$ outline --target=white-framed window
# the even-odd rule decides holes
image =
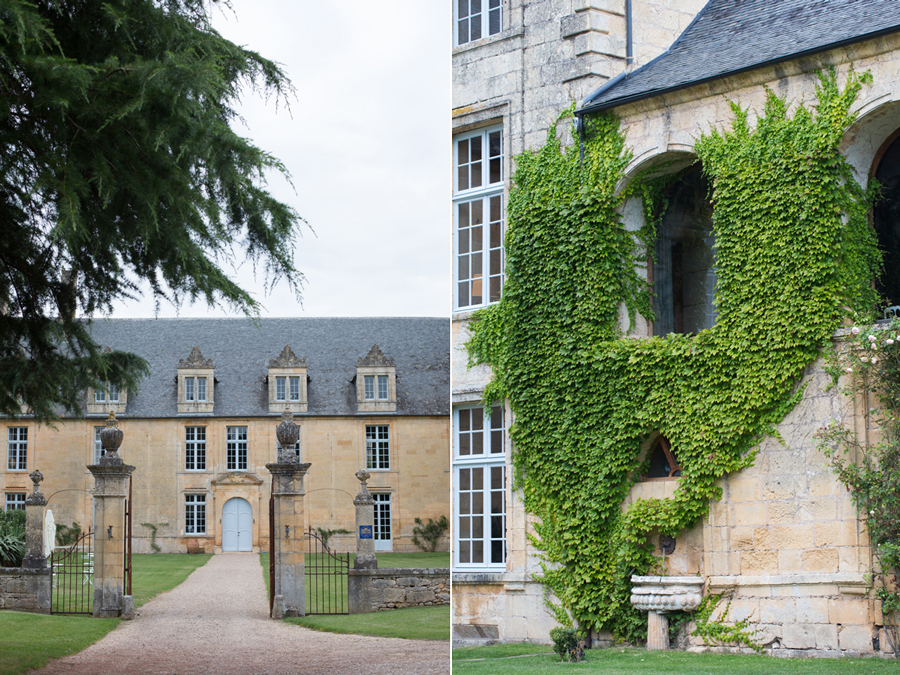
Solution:
[[[95,390],[94,395],[95,402],[101,403],[107,401],[107,391],[108,393],[108,401],[111,403],[119,403],[119,393],[117,385],[113,384],[107,383],[107,390]]]
[[[104,427],[99,426],[95,426],[94,429],[93,456],[93,464],[99,464],[100,460],[104,454],[101,440],[100,433]]]
[[[187,494],[185,497],[185,535],[206,535],[206,495],[202,494]]]
[[[26,493],[5,493],[5,511],[18,510],[25,510],[26,504]]]
[[[364,396],[365,400],[375,400],[375,375],[365,375],[364,378]]]
[[[275,400],[279,402],[283,402],[287,401],[296,402],[300,401],[300,376],[276,376],[276,395]]]
[[[381,470],[390,468],[390,456],[389,425],[366,425],[366,468],[369,469]]]
[[[207,377],[185,377],[185,402],[205,402],[207,399]]]
[[[374,520],[373,537],[375,550],[391,550],[392,529],[391,520],[391,495],[388,493],[371,493],[374,500]]]
[[[505,422],[503,405],[492,405],[490,418],[485,416],[483,407],[461,407],[454,411],[456,439],[454,451],[454,566],[460,569],[506,569],[506,476],[505,453]]]
[[[301,453],[301,445],[299,437],[298,440],[294,446],[294,448],[298,461],[300,461]],[[279,441],[278,442],[276,438],[276,459],[280,455],[282,451],[282,447]]]
[[[389,379],[388,375],[366,375],[364,378],[364,396],[365,400],[376,400],[376,381],[377,383],[377,400],[384,401],[389,400]]]
[[[8,427],[8,460],[7,469],[10,471],[23,471],[27,470],[27,461],[28,427]]]
[[[484,37],[500,33],[502,29],[502,0],[454,0],[456,26],[455,45],[461,45],[478,40]]]
[[[389,396],[389,379],[387,375],[378,375],[378,400],[388,400]]]
[[[226,428],[226,470],[231,471],[246,471],[248,466],[248,441],[247,426],[230,426]]]
[[[198,426],[187,426],[185,429],[185,469],[188,471],[202,471],[206,470],[206,427]]]
[[[455,267],[455,282],[454,303],[457,310],[482,306],[500,300],[504,278],[504,263],[503,240],[505,228],[505,216],[503,192],[503,135],[501,127],[491,127],[480,131],[458,135],[454,139],[454,160],[456,171],[454,179]]]

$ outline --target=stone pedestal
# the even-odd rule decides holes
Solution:
[[[40,471],[35,470],[30,475],[33,485],[33,492],[26,498],[25,545],[25,553],[21,567],[35,569],[43,569],[48,567],[47,559],[44,555],[44,511],[47,501],[39,489],[39,483],[44,479]]]
[[[353,501],[355,507],[356,523],[356,555],[354,563],[354,569],[377,569],[377,560],[374,550],[374,499],[367,488],[367,481],[370,476],[369,472],[363,469],[356,473],[356,477],[361,483],[360,491]]]
[[[88,466],[95,479],[95,486],[93,498],[94,522],[94,563],[93,616],[101,618],[118,617],[122,614],[125,601],[124,579],[125,527],[125,506],[128,478],[137,467],[126,465],[117,456],[118,462]]]
[[[631,576],[633,587],[630,601],[636,608],[649,612],[647,650],[669,650],[668,620],[665,614],[672,611],[693,612],[701,603],[704,580],[700,577]]]

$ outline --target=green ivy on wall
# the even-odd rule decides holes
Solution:
[[[700,138],[695,149],[711,185],[715,235],[717,325],[694,336],[672,335],[663,338],[623,339],[619,315],[652,317],[652,291],[642,274],[655,237],[655,221],[665,211],[660,180],[639,180],[616,192],[630,158],[617,119],[608,114],[586,119],[583,161],[576,146],[562,147],[554,124],[542,149],[518,156],[508,207],[506,282],[501,302],[476,313],[468,346],[471,360],[492,365],[494,377],[485,392],[485,401],[507,399],[515,415],[511,433],[516,485],[521,489],[526,509],[536,517],[534,544],[545,557],[543,581],[560,601],[556,617],[634,640],[646,639],[646,617],[630,606],[630,575],[644,573],[653,562],[649,531],[674,536],[697,523],[721,492],[716,480],[753,464],[755,447],[799,400],[798,380],[845,315],[870,313],[878,301],[870,281],[880,268],[880,255],[867,216],[874,192],[861,189],[837,146],[854,117],[849,108],[870,76],[850,73],[842,90],[833,72],[820,75],[817,106],[788,113],[787,103],[770,92],[763,112],[752,129],[746,111],[735,106],[732,130],[713,132]],[[623,510],[622,503],[638,478],[642,444],[658,431],[677,449],[683,472],[673,498],[638,500]],[[626,230],[619,215],[625,200],[642,195],[648,223],[636,233]]]

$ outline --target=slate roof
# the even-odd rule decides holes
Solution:
[[[900,2],[896,0],[710,0],[668,51],[635,71],[610,81],[584,99],[578,114],[595,112],[771,64],[900,31]]]
[[[301,318],[261,320],[259,328],[247,318],[220,319],[98,319],[93,322],[92,335],[100,345],[137,354],[149,361],[152,374],[142,382],[138,396],[128,395],[126,417],[152,418],[177,416],[176,379],[179,360],[186,359],[196,345],[204,357],[213,361],[217,383],[214,396],[216,417],[269,416],[266,382],[268,360],[277,358],[287,344],[308,365],[308,412],[301,416],[357,414],[355,378],[358,359],[366,357],[374,343],[396,363],[398,411],[380,415],[449,415],[450,365],[450,319],[436,318]]]

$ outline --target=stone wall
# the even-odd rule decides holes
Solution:
[[[0,566],[0,609],[8,609],[46,614],[50,614],[51,600],[51,582],[50,569],[4,568]]]
[[[349,570],[349,610],[351,614],[375,612],[383,610],[425,606],[446,605],[450,604],[450,570],[439,568],[383,568],[368,570]]]

